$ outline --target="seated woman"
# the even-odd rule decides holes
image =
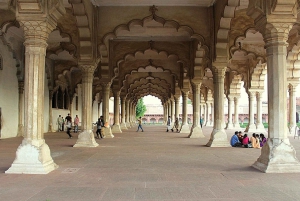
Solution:
[[[264,136],[265,135],[261,133],[260,136],[260,147],[264,147],[262,146],[267,142],[267,138]]]
[[[250,141],[251,141],[253,149],[254,148],[260,148],[260,144],[259,139],[258,139],[256,134],[254,132],[253,134]]]
[[[252,146],[249,140],[249,136],[248,138],[247,134],[244,134],[243,141],[242,143],[245,148],[251,148]]]

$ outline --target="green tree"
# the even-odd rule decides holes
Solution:
[[[142,98],[138,100],[138,102],[136,106],[136,116],[137,118],[140,117],[144,116],[144,114],[146,111],[146,106],[144,105],[143,98]]]

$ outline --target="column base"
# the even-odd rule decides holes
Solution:
[[[122,133],[122,131],[120,125],[114,125],[111,127],[111,131],[114,133]]]
[[[24,128],[23,124],[19,124],[18,127],[17,137],[22,137],[24,133]]]
[[[127,129],[128,129],[126,125],[126,123],[121,123],[121,125],[120,125],[122,130]]]
[[[234,129],[234,127],[232,123],[227,123],[225,130],[226,129]]]
[[[131,126],[129,122],[127,122],[126,125],[127,128],[131,128]]]
[[[257,132],[256,129],[256,125],[255,124],[251,124],[250,126],[249,124],[247,128],[246,128],[244,132],[253,133]]]
[[[241,128],[239,123],[234,123],[233,126],[234,129],[241,129]]]
[[[264,124],[257,124],[256,127],[256,132],[259,133],[267,134],[267,132],[263,125]]]
[[[100,145],[95,141],[94,134],[92,131],[93,130],[85,130],[79,134],[78,137],[77,141],[75,145],[72,147],[96,147]]]
[[[51,156],[50,150],[48,145],[44,142],[39,146],[35,146],[25,140],[23,140],[21,145],[18,148],[16,152],[16,158],[9,169],[4,173],[11,174],[47,174],[52,171],[58,168],[58,165],[54,163],[54,162]]]
[[[188,137],[191,138],[204,138],[205,136],[203,135],[202,128],[200,126],[196,126],[192,128]]]
[[[289,130],[288,136],[293,136],[297,135],[298,136],[295,132],[296,132],[296,126],[291,126],[290,125]]]
[[[180,132],[178,133],[190,133],[190,128],[188,124],[184,125],[182,125],[180,129]]]
[[[110,127],[106,128],[102,128],[103,134],[103,138],[114,138],[114,134],[113,136],[112,131]]]
[[[227,135],[224,129],[219,130],[214,128],[211,134],[210,140],[209,141],[206,145],[206,146],[211,147],[231,147],[229,142],[227,138]]]
[[[267,143],[262,147],[261,154],[259,158],[257,160],[252,166],[257,169],[263,172],[268,173],[299,173],[300,171],[300,163],[298,159],[296,157],[296,152],[294,148],[290,143],[288,138],[284,139],[268,139]]]

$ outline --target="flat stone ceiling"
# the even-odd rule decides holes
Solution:
[[[145,0],[91,0],[92,3],[97,6],[153,6],[151,5],[160,6],[195,6],[208,7],[213,5],[216,0],[151,0],[153,1]]]

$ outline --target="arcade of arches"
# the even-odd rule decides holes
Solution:
[[[72,117],[78,114],[81,118],[81,132],[74,147],[97,147],[92,128],[93,117],[103,115],[105,122],[109,120],[109,99],[114,96],[114,123],[112,127],[104,129],[105,138],[113,138],[114,134],[135,125],[135,106],[139,98],[148,95],[156,96],[161,100],[164,108],[164,122],[168,115],[179,117],[179,98],[182,97],[182,121],[180,132],[191,138],[199,138],[204,136],[200,125],[200,105],[206,105],[207,110],[211,112],[213,128],[210,139],[207,143],[207,147],[229,147],[229,142],[224,128],[238,128],[238,109],[242,81],[249,98],[249,123],[246,132],[262,131],[262,104],[261,95],[264,89],[264,80],[267,73],[268,93],[268,143],[261,149],[261,154],[253,166],[264,172],[300,172],[300,163],[288,138],[289,129],[293,130],[296,125],[296,103],[295,90],[299,83],[300,72],[299,57],[299,0],[236,0],[152,1],[155,5],[140,0],[118,1],[88,0],[0,0],[0,79],[1,137],[5,138],[23,135],[24,139],[16,152],[16,159],[6,173],[46,174],[57,167],[50,154],[50,150],[44,139],[44,132],[54,130],[56,116],[71,113]],[[193,102],[193,124],[191,129],[187,122],[187,98]],[[228,115],[236,117],[225,123],[224,114],[224,98],[228,103]],[[289,109],[287,105],[287,90],[289,94]],[[287,111],[289,111],[289,128],[287,120]],[[258,117],[254,122],[255,112]],[[14,129],[17,121],[19,127]]]

